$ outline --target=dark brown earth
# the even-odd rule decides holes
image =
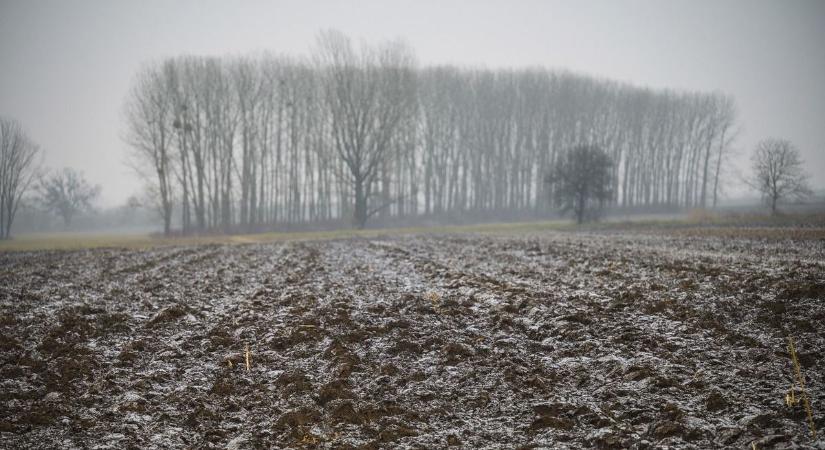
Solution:
[[[825,240],[798,238],[793,235],[734,237],[729,236],[597,232],[501,236],[461,235],[248,245],[0,254],[0,448],[264,448],[279,447],[536,448],[753,448],[825,448],[825,245]],[[784,397],[793,384],[787,337],[795,338],[821,439],[812,442],[802,406],[786,406]],[[245,347],[250,351],[250,370],[246,370]]]

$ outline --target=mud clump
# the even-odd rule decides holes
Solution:
[[[148,321],[147,326],[150,328],[156,328],[168,323],[176,321],[187,314],[186,308],[180,305],[172,305],[161,310],[157,313]]]
[[[294,428],[309,425],[321,421],[321,413],[316,410],[308,408],[299,408],[294,410],[286,412],[279,417],[275,423],[275,429],[282,429],[288,427]]]
[[[541,416],[534,420],[530,426],[530,430],[537,430],[545,428],[552,428],[560,430],[570,430],[575,426],[575,422],[571,419],[549,416]]]
[[[781,292],[777,296],[778,298],[788,300],[814,299],[825,300],[825,282],[814,282],[804,281],[806,282],[788,283],[787,287],[783,288]]]
[[[342,380],[334,380],[323,385],[319,390],[317,396],[317,402],[322,405],[324,405],[333,400],[338,399],[353,398],[353,395],[349,388],[346,380]]]
[[[293,393],[294,392],[305,392],[311,390],[312,386],[309,377],[302,371],[298,369],[293,371],[283,373],[276,379],[276,385],[280,386],[287,392]]]
[[[532,422],[529,428],[531,430],[540,430],[546,428],[551,428],[559,430],[571,430],[576,424],[575,418],[580,417],[585,410],[578,410],[575,406],[565,403],[546,403],[533,406],[533,410],[538,417]]]
[[[352,402],[348,400],[340,401],[331,401],[328,407],[330,416],[335,423],[363,424],[365,420],[362,414],[357,412]]]
[[[400,439],[407,437],[413,437],[418,435],[418,432],[413,428],[403,425],[397,424],[393,424],[379,431],[379,433],[377,441],[381,443],[389,443],[398,441]]]
[[[713,391],[706,397],[705,405],[708,411],[715,412],[723,410],[729,406],[729,403],[725,397],[721,393],[717,391]]]
[[[683,425],[677,422],[669,420],[664,421],[652,424],[651,429],[651,435],[657,439],[661,439],[672,436],[677,435],[684,434],[685,429]]]
[[[460,361],[465,360],[475,355],[475,353],[471,347],[457,342],[452,342],[442,346],[442,351],[446,357],[446,361],[449,363],[454,364]]]
[[[415,355],[421,353],[422,349],[420,344],[409,341],[411,340],[402,339],[395,343],[393,347],[390,349],[390,353],[395,354],[405,353],[409,353]]]

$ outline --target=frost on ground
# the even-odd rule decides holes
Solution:
[[[789,334],[796,342],[821,437],[825,428],[825,240],[781,234],[774,238],[604,232],[600,233],[546,233],[527,236],[457,235],[255,245],[0,254],[0,442],[7,447],[113,448],[424,447],[500,447],[707,448],[712,447],[825,448],[825,440],[811,441],[802,406],[786,406],[784,396],[794,384],[786,344]]]

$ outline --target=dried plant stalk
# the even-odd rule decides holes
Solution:
[[[801,400],[804,406],[807,416],[808,424],[814,440],[815,438],[816,440],[817,434],[813,419],[813,415],[810,401],[805,388],[804,378],[802,377],[801,370],[801,366],[798,359],[793,339],[789,335],[788,340],[788,349],[793,364],[796,380],[799,385],[801,392]]]

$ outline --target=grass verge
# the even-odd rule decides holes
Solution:
[[[567,220],[491,223],[462,225],[425,226],[358,230],[344,229],[326,231],[286,232],[274,232],[228,235],[213,234],[182,237],[161,237],[143,234],[45,233],[27,234],[16,236],[9,240],[0,241],[0,251],[74,250],[98,248],[122,248],[139,249],[163,246],[178,246],[212,244],[235,244],[306,240],[323,240],[428,234],[458,234],[467,233],[514,234],[550,231],[599,231],[654,230],[683,234],[736,236],[756,238],[775,237],[794,237],[804,239],[825,239],[825,215],[821,214],[772,217],[766,216],[698,215],[692,212],[686,216],[657,218],[649,216],[616,218],[602,222],[591,223],[578,226]]]

